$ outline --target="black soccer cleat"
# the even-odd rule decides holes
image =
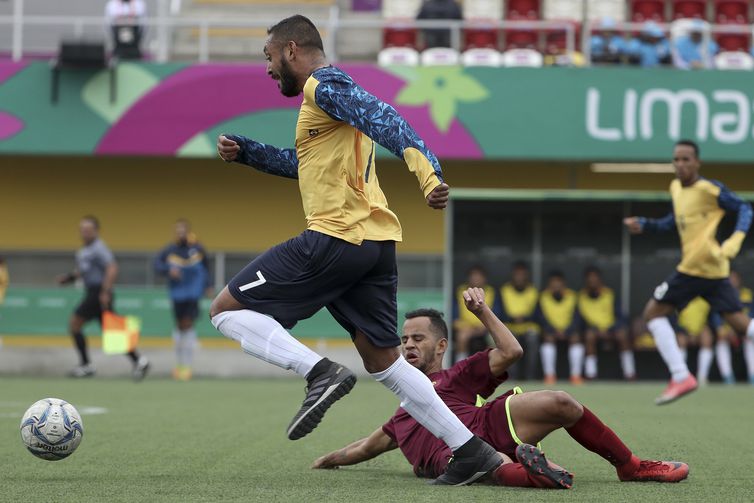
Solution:
[[[573,476],[570,472],[555,464],[548,461],[543,452],[533,445],[525,444],[521,444],[517,446],[515,453],[517,460],[521,463],[528,472],[538,478],[544,478],[548,487],[564,489],[570,489],[573,484]]]
[[[335,402],[350,392],[357,380],[355,375],[348,368],[324,358],[316,364],[307,377],[308,384],[306,390],[306,396],[301,408],[295,416],[287,429],[287,435],[290,440],[296,440],[305,436],[315,429],[321,421],[328,408]]]
[[[445,485],[458,486],[469,485],[492,471],[502,464],[503,460],[499,453],[492,447],[475,435],[469,441],[454,452],[445,472],[429,483],[433,485]]]
[[[144,379],[150,367],[150,363],[148,359],[144,356],[140,356],[133,366],[132,377],[134,381],[138,382]]]

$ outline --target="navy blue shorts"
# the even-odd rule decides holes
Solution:
[[[724,313],[740,312],[743,308],[738,294],[731,284],[728,278],[718,279],[710,279],[687,275],[675,270],[663,283],[656,287],[653,297],[656,301],[673,305],[680,312],[687,304],[697,296],[701,297],[709,303],[712,311]]]
[[[173,309],[174,315],[176,320],[179,320],[189,318],[195,321],[198,316],[199,308],[199,300],[175,301],[174,299],[173,304]]]
[[[227,289],[236,300],[250,309],[273,317],[286,328],[291,328],[300,320],[308,318],[325,306],[336,320],[354,338],[357,331],[364,333],[376,347],[395,347],[401,345],[397,331],[397,270],[394,241],[364,241],[360,246],[317,232],[308,230],[300,235],[272,248],[252,261],[229,282]]]

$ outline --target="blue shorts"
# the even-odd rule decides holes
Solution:
[[[179,301],[173,300],[173,310],[175,319],[179,320],[188,318],[195,321],[198,316],[199,308],[199,300],[191,300]]]
[[[394,241],[363,241],[360,246],[317,232],[308,230],[300,235],[272,248],[252,261],[229,282],[228,289],[232,296],[247,308],[273,317],[286,328],[291,328],[299,321],[310,317],[325,306],[338,323],[354,338],[357,331],[364,333],[373,345],[380,347],[395,347],[401,345],[397,331],[397,270]]]
[[[687,275],[675,270],[663,283],[656,287],[653,297],[656,301],[673,305],[680,312],[687,304],[697,296],[701,297],[709,303],[712,311],[723,313],[730,313],[744,310],[738,294],[731,284],[728,278],[718,279],[710,279]]]

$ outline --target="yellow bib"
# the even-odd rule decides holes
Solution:
[[[511,318],[529,318],[534,314],[537,304],[539,296],[539,292],[534,286],[530,285],[521,291],[517,290],[511,283],[507,283],[500,289],[500,293],[503,303],[505,314]],[[507,323],[508,328],[516,335],[532,331],[539,332],[539,326],[533,322],[525,322],[521,323]]]
[[[576,293],[570,289],[565,289],[562,300],[557,301],[549,291],[543,291],[540,298],[540,305],[544,316],[548,323],[554,328],[559,331],[564,331],[572,324],[577,302]]]
[[[607,287],[603,287],[599,295],[595,298],[590,296],[586,289],[582,289],[579,294],[578,306],[580,314],[589,326],[594,327],[601,331],[606,331],[612,327],[616,323],[614,310],[615,302],[615,298],[613,290]]]
[[[701,297],[696,297],[681,311],[678,317],[678,323],[683,329],[687,331],[689,335],[696,336],[700,334],[707,323],[711,306]]]
[[[456,297],[458,305],[458,314],[459,312],[458,320],[472,326],[479,327],[483,326],[483,323],[472,313],[466,308],[463,296],[464,291],[469,288],[466,284],[459,286],[456,292]],[[493,287],[489,286],[484,286],[485,296],[485,301],[490,308],[493,307],[495,291]]]

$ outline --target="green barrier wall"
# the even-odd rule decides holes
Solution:
[[[69,316],[81,300],[83,290],[76,288],[26,288],[18,287],[9,289],[4,303],[0,308],[0,334],[49,335],[65,333]],[[142,323],[142,334],[148,336],[170,337],[172,330],[172,305],[163,289],[118,288],[116,292],[115,308],[118,313],[140,316]],[[301,322],[291,331],[299,338],[347,339],[348,335],[333,319],[325,309],[309,319]],[[422,307],[442,308],[442,291],[401,290],[398,297],[399,320],[406,311]],[[210,300],[205,298],[201,304],[201,314],[197,324],[199,335],[205,337],[222,337],[211,325],[207,316]],[[100,330],[95,322],[86,327],[89,334]]]

